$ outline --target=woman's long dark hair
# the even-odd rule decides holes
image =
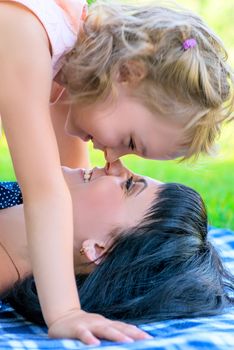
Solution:
[[[135,324],[144,323],[175,318],[215,315],[223,311],[226,306],[232,305],[234,301],[228,294],[234,291],[234,278],[224,267],[216,250],[207,239],[207,216],[204,204],[199,194],[195,191],[181,184],[171,183],[162,185],[160,190],[156,195],[154,203],[141,223],[127,232],[123,232],[115,241],[100,265],[96,267],[94,271],[87,276],[77,276],[77,283],[82,309],[91,312],[99,313],[113,320],[121,320]],[[33,278],[29,278],[12,290],[7,300],[15,309],[29,320],[41,324],[45,324],[42,315]]]

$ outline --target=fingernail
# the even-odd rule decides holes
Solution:
[[[126,338],[126,340],[125,341],[130,343],[134,342],[134,340],[130,338]]]
[[[98,340],[93,340],[91,344],[89,345],[99,345],[102,343]]]
[[[142,339],[153,339],[154,337],[146,333],[144,333],[140,335]]]
[[[147,339],[153,339],[154,337],[148,334],[146,334],[145,337]]]

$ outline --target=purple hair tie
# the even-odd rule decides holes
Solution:
[[[191,48],[194,48],[197,44],[197,43],[196,39],[192,38],[188,39],[186,39],[183,43],[182,45],[184,50],[186,51],[187,50]]]

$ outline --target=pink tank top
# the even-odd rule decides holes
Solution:
[[[65,55],[73,48],[76,42],[79,31],[80,24],[87,14],[87,5],[86,0],[7,0],[21,4],[29,9],[40,21],[46,30],[50,43],[52,51],[52,59],[53,77],[55,77],[58,72],[62,67]]]

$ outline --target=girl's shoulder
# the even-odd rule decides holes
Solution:
[[[86,17],[88,8],[86,0],[54,0],[60,8],[62,8],[69,18],[69,19],[74,31],[77,33],[79,31],[80,21],[81,20],[83,21]]]
[[[85,17],[87,12],[87,5],[86,0],[35,0],[7,0],[16,4],[22,5],[35,15],[39,20],[43,26],[46,32],[50,42],[52,59],[53,75],[56,75],[62,66],[64,57],[74,46],[76,42],[79,31],[80,24]]]

